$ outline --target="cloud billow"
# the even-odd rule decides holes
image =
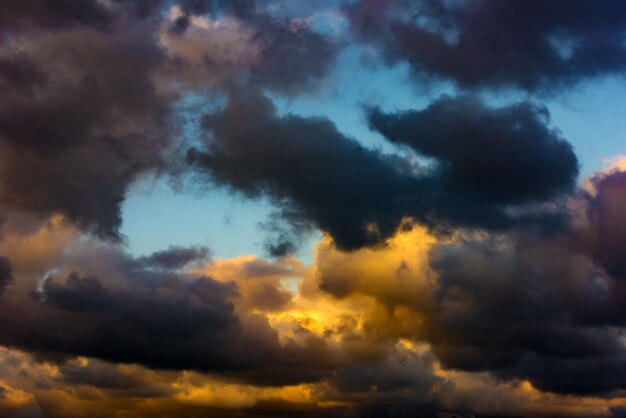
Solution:
[[[0,297],[5,291],[7,286],[11,284],[14,280],[13,273],[13,269],[11,264],[7,258],[0,256]]]
[[[521,202],[542,201],[560,193],[573,190],[578,173],[578,162],[571,145],[563,139],[559,132],[551,127],[548,110],[544,107],[522,102],[500,108],[493,108],[472,97],[443,97],[421,110],[412,110],[394,113],[385,113],[376,108],[368,109],[367,116],[370,127],[395,144],[408,146],[420,155],[434,160],[435,171],[445,189],[454,194],[498,204],[513,204]]]
[[[395,1],[361,0],[346,6],[346,12],[357,37],[380,48],[385,59],[390,62],[407,61],[415,74],[451,80],[463,89],[511,87],[539,93],[559,92],[580,82],[598,77],[623,74],[626,69],[626,48],[624,44],[626,16],[626,5],[618,0],[598,2],[591,0],[576,1],[554,0],[547,2],[541,0],[494,2],[486,0],[445,2],[428,0],[411,2]]]
[[[327,75],[337,52],[337,44],[304,25],[292,27],[249,5],[214,5],[222,10],[213,22],[202,2],[188,2],[175,9],[191,20],[187,29],[178,33],[163,32],[171,18],[164,10],[165,3],[151,0],[81,1],[58,1],[38,0],[31,2],[7,1],[0,6],[0,93],[0,146],[2,153],[0,164],[0,203],[10,208],[38,214],[43,218],[59,214],[85,231],[107,238],[120,239],[121,207],[131,184],[146,174],[179,174],[179,156],[181,117],[176,107],[188,92],[195,90],[217,94],[239,84],[267,88],[291,96],[310,89]],[[224,57],[224,49],[233,35],[241,36],[243,58]]]
[[[115,363],[138,364],[159,370],[192,370],[225,374],[234,379],[270,386],[315,381],[328,377],[341,362],[335,350],[321,338],[311,334],[303,333],[303,340],[279,340],[278,334],[263,316],[234,310],[240,295],[237,283],[230,281],[221,282],[206,276],[193,276],[172,271],[171,267],[179,266],[179,257],[198,259],[197,248],[174,248],[141,258],[132,258],[119,249],[95,246],[88,249],[89,258],[74,258],[72,265],[80,267],[80,271],[58,266],[67,276],[46,276],[38,289],[31,289],[27,295],[8,298],[0,303],[0,344],[29,352],[43,360],[62,362],[76,356],[92,357]],[[99,270],[88,262],[95,258],[109,266],[109,277],[84,274],[81,271]],[[264,294],[271,293],[271,284],[266,282]],[[173,266],[171,258],[177,259]]]
[[[433,249],[431,264],[440,277],[432,306],[427,312],[426,327],[422,330],[423,336],[432,345],[433,351],[445,367],[470,371],[488,371],[505,379],[527,379],[540,390],[571,394],[601,394],[626,387],[626,382],[621,371],[626,365],[626,351],[621,343],[618,328],[625,324],[626,313],[623,308],[623,284],[595,268],[590,258],[584,259],[560,240],[520,239],[509,241],[488,240],[439,246]]]
[[[419,188],[419,182],[410,175],[410,166],[405,162],[367,149],[354,140],[339,133],[331,122],[320,118],[304,118],[290,115],[278,118],[272,101],[264,97],[245,93],[232,98],[227,107],[220,113],[209,115],[204,119],[204,127],[214,134],[207,144],[209,150],[191,149],[188,155],[189,161],[199,169],[208,173],[213,180],[253,197],[268,194],[288,208],[292,207],[305,218],[310,220],[322,229],[331,233],[340,247],[350,249],[379,241],[378,233],[388,237],[393,233],[402,216],[403,206]],[[379,231],[367,231],[367,223],[375,223]]]
[[[254,93],[239,93],[232,97],[224,110],[206,116],[203,125],[207,131],[206,150],[190,149],[187,159],[201,171],[207,172],[212,180],[252,197],[268,195],[294,219],[312,223],[332,236],[339,248],[349,250],[385,242],[408,217],[438,230],[460,227],[506,230],[520,226],[536,226],[541,229],[560,229],[566,222],[566,217],[557,210],[534,209],[530,206],[560,197],[573,189],[578,172],[578,163],[571,147],[550,125],[547,110],[528,103],[521,103],[501,108],[490,108],[474,97],[443,98],[423,110],[391,114],[370,108],[367,114],[370,125],[396,144],[407,145],[423,156],[433,158],[434,167],[422,167],[404,157],[365,148],[353,139],[340,133],[333,124],[323,118],[305,118],[292,115],[278,116],[271,100]],[[516,214],[511,208],[521,208]]]

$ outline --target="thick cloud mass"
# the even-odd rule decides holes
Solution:
[[[209,277],[187,277],[172,273],[170,259],[182,253],[193,254],[195,249],[171,249],[167,252],[158,252],[149,257],[134,259],[115,249],[104,251],[95,246],[87,258],[76,258],[73,263],[84,263],[95,258],[109,266],[111,277],[102,279],[71,270],[64,279],[48,276],[39,288],[23,298],[17,296],[0,303],[0,344],[32,352],[49,359],[85,356],[123,363],[136,363],[159,369],[186,369],[229,373],[234,377],[267,385],[276,385],[312,381],[328,376],[337,363],[337,357],[323,339],[303,331],[301,342],[290,339],[280,342],[277,333],[262,316],[236,313],[233,302],[239,297],[237,283],[219,282]]]
[[[89,29],[73,29],[62,33],[37,36],[24,35],[23,53],[15,53],[0,48],[7,55],[5,71],[0,71],[0,83],[5,93],[0,101],[0,145],[2,152],[0,183],[2,203],[11,207],[47,215],[60,213],[80,226],[106,236],[117,236],[121,221],[119,210],[129,184],[146,170],[161,170],[169,131],[168,98],[158,93],[150,78],[163,61],[164,55],[154,42],[148,26],[138,23],[137,27],[107,32]]]
[[[25,24],[33,24],[58,29],[73,24],[79,24],[103,26],[112,22],[114,15],[102,4],[95,0],[34,0],[30,1],[12,0],[5,0],[0,6],[0,31],[13,26]]]
[[[14,279],[12,273],[12,267],[8,259],[0,256],[0,295],[2,295],[7,287]]]
[[[192,163],[209,172],[217,182],[226,184],[253,197],[266,193],[288,207],[294,206],[300,214],[331,233],[340,247],[350,249],[378,241],[380,235],[386,237],[393,233],[403,214],[404,207],[419,191],[419,182],[410,175],[408,164],[366,149],[356,141],[339,133],[333,124],[323,119],[310,119],[293,116],[277,117],[272,101],[260,96],[244,94],[233,98],[225,111],[205,117],[204,126],[214,134],[207,153],[192,148],[188,156]],[[368,231],[367,226],[370,222],[378,225],[379,231]]]
[[[444,187],[455,194],[497,203],[514,203],[528,201],[540,201],[558,193],[573,189],[578,172],[577,159],[570,144],[563,140],[558,131],[549,127],[549,115],[547,109],[524,102],[497,109],[487,107],[479,100],[469,97],[450,98],[445,96],[422,110],[386,114],[377,109],[371,109],[368,113],[369,124],[392,142],[408,146],[421,155],[435,159],[437,173]]]
[[[316,287],[339,300],[356,300],[360,297],[374,298],[385,308],[385,313],[377,312],[366,316],[371,334],[368,339],[388,338],[389,334],[427,343],[443,369],[470,372],[475,380],[478,372],[487,372],[501,381],[527,382],[537,391],[580,396],[618,396],[626,387],[623,370],[626,366],[626,348],[623,342],[623,330],[626,323],[626,287],[622,270],[625,238],[622,220],[625,186],[623,171],[610,170],[593,176],[585,187],[569,197],[568,208],[572,223],[555,234],[543,234],[529,229],[476,235],[460,233],[455,238],[428,245],[428,237],[418,233],[410,241],[401,233],[391,241],[388,249],[365,249],[349,254],[340,254],[323,245],[316,261]],[[432,282],[420,265],[421,259],[433,271]],[[527,416],[543,416],[535,411]],[[393,318],[384,323],[385,314]]]
[[[376,110],[369,110],[370,123],[393,142],[407,144],[423,155],[435,158],[435,168],[421,168],[404,158],[367,149],[354,140],[338,132],[333,124],[321,118],[304,118],[291,115],[278,117],[270,100],[255,94],[242,93],[233,97],[225,109],[204,118],[204,126],[210,133],[206,152],[193,149],[188,154],[189,160],[199,168],[206,171],[220,184],[225,184],[250,196],[269,195],[283,207],[283,216],[296,222],[311,222],[332,235],[339,248],[348,250],[383,241],[393,234],[406,217],[411,217],[436,229],[460,226],[494,229],[505,229],[521,225],[538,225],[546,229],[562,226],[563,218],[557,213],[542,210],[514,213],[507,211],[508,207],[540,202],[573,188],[578,171],[577,162],[570,145],[548,126],[547,110],[523,103],[499,109],[488,108],[475,98],[445,98],[424,110],[388,115]],[[283,239],[290,234],[283,230],[278,241],[281,246],[289,246]]]
[[[340,48],[337,41],[313,30],[309,24],[284,21],[271,16],[260,7],[253,6],[254,1],[230,2],[189,2],[171,10],[167,27],[162,38],[170,54],[174,59],[176,75],[180,83],[192,84],[196,88],[208,85],[219,88],[236,86],[240,87],[269,89],[290,96],[295,96],[299,93],[313,91],[330,71]]]
[[[156,367],[194,368],[209,369],[234,367],[232,362],[227,360],[229,333],[237,333],[235,323],[237,319],[227,299],[231,289],[207,278],[203,278],[189,284],[174,281],[165,283],[155,289],[138,289],[132,292],[106,289],[96,277],[82,277],[76,273],[71,273],[62,285],[53,279],[45,281],[40,298],[42,302],[38,309],[42,316],[31,325],[51,332],[39,332],[39,346],[35,345],[29,348],[45,352],[92,356],[120,362],[140,362]],[[63,322],[71,323],[76,335],[55,335],[57,331],[46,323],[51,317]],[[18,345],[27,343],[19,335],[13,337]]]
[[[537,389],[570,394],[598,394],[626,388],[623,370],[626,366],[626,351],[622,338],[623,328],[626,322],[624,270],[623,265],[625,236],[623,220],[626,186],[623,170],[595,175],[591,181],[596,190],[593,195],[578,197],[574,207],[580,205],[585,208],[575,226],[551,238],[529,234],[510,234],[435,246],[430,255],[430,265],[438,273],[438,282],[429,308],[419,308],[424,313],[426,326],[420,331],[444,366],[472,371],[489,371],[503,378],[528,379]]]
[[[177,270],[188,266],[189,264],[201,262],[206,262],[210,256],[210,251],[205,247],[183,247],[173,246],[166,250],[156,252],[148,256],[140,258],[136,261],[140,264],[144,264],[149,268],[153,268],[155,267],[170,270]]]
[[[569,251],[563,241],[545,242],[535,240],[509,243],[488,240],[484,242],[470,242],[449,246],[442,246],[434,251],[431,262],[440,276],[432,310],[427,311],[427,327],[423,330],[425,338],[431,342],[434,352],[446,367],[475,371],[489,371],[505,378],[529,379],[538,389],[567,393],[601,393],[626,387],[623,370],[626,365],[626,351],[620,340],[619,331],[609,325],[623,326],[626,316],[623,306],[623,284],[595,269],[591,261]]]
[[[166,279],[166,275],[152,274],[151,284],[129,288],[107,288],[97,277],[84,276],[72,271],[65,280],[48,277],[43,284],[41,291],[34,293],[30,300],[18,305],[5,304],[2,308],[3,333],[1,338],[4,344],[21,347],[45,354],[86,355],[127,362],[144,362],[159,367],[175,367],[178,357],[190,367],[194,364],[198,367],[216,367],[220,362],[216,353],[209,353],[210,346],[220,351],[227,334],[232,331],[237,319],[228,300],[235,290],[232,286],[224,285],[207,278],[202,278],[186,283],[177,278]],[[21,321],[15,315],[24,309],[31,312]],[[58,327],[62,324],[68,324],[69,328],[63,333]],[[182,347],[186,347],[187,355],[180,356]],[[175,341],[179,341],[180,347],[171,346]],[[128,274],[137,270],[136,265]],[[127,267],[134,266],[127,261]],[[32,338],[33,332],[38,338]]]
[[[336,46],[325,37],[305,27],[295,30],[285,25],[278,25],[267,19],[258,19],[254,22],[258,28],[257,38],[264,44],[264,56],[262,62],[251,70],[251,82],[289,94],[293,94],[304,88],[312,89],[329,70],[330,65],[333,61],[337,52]]]
[[[612,274],[619,278],[626,279],[626,190],[626,172],[617,172],[606,175],[600,175],[593,180],[598,194],[592,201],[590,216],[595,227],[597,238],[597,248],[595,252],[595,258]]]
[[[552,91],[561,89],[582,80],[602,75],[621,74],[626,70],[626,47],[623,42],[626,32],[626,5],[621,0],[595,1],[543,0],[494,2],[489,0],[467,1],[434,1],[428,0],[411,2],[370,0],[360,0],[346,8],[353,28],[359,36],[380,46],[386,59],[393,61],[403,60],[408,62],[416,73],[451,79],[462,87],[492,87],[511,86],[529,90]]]
[[[130,185],[145,173],[161,174],[178,170],[176,153],[180,123],[176,107],[182,98],[175,86],[203,90],[208,85],[217,92],[236,85],[261,87],[292,95],[312,88],[328,71],[338,49],[333,42],[304,25],[294,26],[275,20],[250,3],[228,3],[228,7],[210,2],[186,2],[166,15],[161,2],[121,0],[111,2],[66,0],[60,1],[37,0],[30,2],[7,1],[0,6],[0,148],[0,202],[10,208],[37,213],[43,217],[60,214],[83,229],[107,237],[119,238],[120,209]],[[253,54],[244,66],[239,60],[229,58],[232,35],[224,27],[242,28],[241,51]],[[161,33],[176,9],[189,23],[179,31]],[[216,6],[220,11],[216,16],[194,15],[215,11]],[[216,77],[216,68],[220,69],[222,76]]]

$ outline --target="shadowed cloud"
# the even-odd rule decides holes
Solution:
[[[345,8],[357,37],[380,47],[383,56],[388,62],[407,61],[416,75],[424,75],[452,80],[462,88],[484,87],[488,88],[511,87],[544,93],[557,92],[585,80],[602,76],[623,74],[626,69],[626,47],[624,43],[626,16],[626,6],[621,0],[609,0],[598,3],[592,0],[552,0],[547,2],[540,0],[495,2],[487,0],[469,1],[450,1],[422,0],[413,2],[397,0],[358,0]]]
[[[293,115],[278,116],[271,100],[254,93],[235,92],[224,110],[205,116],[202,126],[207,130],[206,151],[194,148],[188,152],[188,160],[199,169],[210,174],[213,180],[252,197],[268,194],[282,209],[283,219],[295,226],[312,223],[332,235],[339,248],[348,250],[383,242],[394,234],[405,218],[413,218],[439,230],[456,226],[502,230],[522,225],[537,226],[541,229],[558,229],[564,225],[565,217],[558,210],[526,207],[558,196],[572,189],[578,173],[577,160],[570,146],[549,124],[547,110],[523,103],[501,108],[488,108],[475,98],[444,98],[424,110],[395,114],[385,114],[377,110],[368,110],[370,124],[394,142],[411,146],[421,154],[435,159],[434,167],[422,167],[403,157],[365,148],[355,140],[339,132],[330,121],[320,118],[305,118]],[[289,235],[295,235],[280,224],[276,227],[281,245],[289,247]]]

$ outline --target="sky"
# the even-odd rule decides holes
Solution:
[[[11,418],[158,417],[520,418],[626,418],[626,3],[620,0],[213,0],[5,0],[0,3],[0,416]]]

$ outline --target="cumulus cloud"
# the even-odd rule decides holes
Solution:
[[[343,248],[353,248],[378,241],[376,232],[368,232],[367,223],[376,223],[383,236],[389,236],[395,229],[401,215],[395,205],[401,205],[406,191],[417,190],[419,184],[407,172],[411,167],[399,160],[397,169],[393,160],[365,148],[356,141],[341,134],[331,122],[320,118],[309,119],[291,115],[279,117],[271,100],[254,93],[242,93],[231,98],[227,107],[219,113],[206,116],[204,126],[213,133],[208,142],[209,150],[191,149],[188,154],[189,161],[200,169],[209,173],[214,180],[251,196],[259,196],[266,193],[300,213],[334,236],[338,245]]]
[[[626,358],[618,330],[609,325],[621,325],[620,284],[594,267],[592,260],[555,243],[532,240],[507,243],[489,240],[441,246],[435,250],[430,261],[440,276],[432,307],[425,312],[427,319],[422,332],[445,367],[476,371],[488,371],[505,378],[527,379],[538,389],[564,393],[601,393],[623,388],[626,382],[621,380],[619,371]]]
[[[408,146],[420,155],[435,160],[433,180],[439,187],[429,198],[438,203],[431,203],[435,207],[431,216],[435,218],[450,218],[451,223],[498,227],[513,222],[503,208],[520,203],[541,202],[573,190],[578,173],[578,162],[571,146],[556,130],[550,127],[549,114],[546,108],[523,102],[500,108],[489,108],[478,99],[470,97],[443,97],[422,110],[412,110],[395,113],[385,113],[377,109],[369,109],[367,115],[370,126],[394,143]],[[550,222],[548,214],[545,222]]]
[[[279,341],[277,333],[262,316],[235,310],[234,306],[238,293],[238,285],[232,281],[217,281],[209,277],[179,275],[162,267],[163,252],[158,252],[147,258],[133,259],[118,250],[94,247],[87,251],[83,243],[81,253],[66,259],[67,267],[55,265],[56,276],[50,275],[25,294],[7,298],[0,308],[0,321],[3,325],[2,344],[32,352],[49,359],[88,356],[116,362],[141,364],[159,369],[189,369],[228,372],[241,378],[272,384],[316,380],[326,375],[337,360],[332,348],[322,339],[303,331],[300,340]],[[264,299],[277,283],[266,282],[261,291],[251,295],[260,303],[270,303]],[[88,274],[90,270],[98,272],[98,276]]]
[[[380,47],[384,57],[388,62],[406,61],[417,75],[426,75],[452,80],[462,88],[485,87],[489,88],[512,87],[531,91],[554,92],[588,79],[609,75],[623,74],[626,67],[626,51],[623,40],[625,35],[626,7],[618,0],[602,2],[557,0],[547,3],[538,0],[497,3],[489,1],[441,1],[361,0],[348,4],[346,11],[357,37]]]
[[[470,97],[443,97],[424,109],[393,113],[385,113],[377,109],[370,109],[367,114],[370,126],[394,143],[408,146],[421,155],[437,160],[437,170],[443,184],[452,192],[462,195],[472,195],[499,203],[514,203],[522,201],[541,201],[558,193],[573,190],[578,172],[577,159],[570,144],[564,140],[558,131],[550,127],[549,113],[546,108],[526,102],[522,102],[501,108],[489,108],[478,99]]]
[[[0,30],[12,29],[16,26],[23,25],[39,25],[55,29],[66,27],[73,24],[94,25],[103,27],[112,22],[114,16],[111,11],[100,2],[95,0],[80,1],[74,0],[64,0],[60,2],[48,0],[38,0],[27,2],[16,0],[8,0],[0,6],[1,17],[0,22]]]
[[[211,175],[212,180],[252,197],[269,194],[282,209],[283,218],[297,226],[312,223],[331,235],[340,248],[350,250],[363,246],[381,243],[394,234],[408,217],[440,230],[458,226],[504,230],[518,225],[537,226],[542,229],[558,229],[567,221],[557,208],[538,208],[526,204],[541,203],[573,189],[578,172],[578,163],[570,145],[550,126],[547,111],[525,102],[498,109],[490,108],[473,98],[444,98],[423,110],[388,115],[372,108],[368,113],[370,124],[393,142],[408,145],[424,156],[436,159],[435,167],[420,166],[407,158],[365,148],[357,141],[339,132],[330,121],[320,118],[305,118],[292,115],[278,116],[272,101],[256,93],[236,93],[223,110],[205,117],[202,125],[208,131],[205,150],[193,148],[188,152],[188,160],[199,169]]]
[[[148,256],[141,257],[136,261],[140,264],[145,264],[149,268],[161,268],[167,270],[178,270],[189,267],[189,265],[202,263],[206,263],[210,257],[210,250],[205,247],[188,247],[172,246],[166,250],[158,251]]]
[[[161,41],[174,61],[174,70],[178,75],[180,85],[200,88],[208,86],[220,88],[245,85],[254,88],[268,88],[284,94],[293,95],[302,91],[309,91],[320,82],[329,71],[340,48],[336,41],[312,30],[310,25],[278,20],[261,11],[253,13],[249,7],[228,6],[223,13],[210,15],[199,6],[188,9],[174,7],[170,10],[168,19],[163,25]],[[189,14],[195,10],[197,14]]]
[[[7,286],[12,283],[13,279],[12,271],[12,267],[8,259],[4,257],[0,257],[0,295],[4,292]]]
[[[48,261],[57,271],[31,283],[16,283],[23,291],[4,294],[0,309],[2,343],[28,351],[57,371],[53,388],[68,387],[66,404],[86,411],[109,410],[126,396],[152,400],[159,406],[154,415],[166,411],[207,416],[293,414],[316,416],[376,416],[382,414],[441,416],[444,410],[462,417],[474,411],[494,416],[547,416],[606,416],[606,410],[586,395],[609,396],[624,385],[619,371],[625,355],[619,330],[624,321],[622,280],[612,276],[595,261],[596,229],[590,208],[596,196],[582,194],[576,199],[582,219],[575,229],[550,236],[530,232],[489,236],[452,236],[443,241],[419,227],[399,232],[386,247],[365,248],[348,253],[339,251],[328,238],[319,244],[312,269],[290,258],[269,262],[251,256],[228,260],[205,260],[197,249],[176,248],[133,259],[111,245],[62,243],[65,255]],[[38,388],[35,404],[49,415],[66,416],[59,403],[60,392]],[[16,249],[6,253],[18,262],[13,273],[20,280],[29,276]],[[295,276],[302,280],[296,293],[286,292],[280,281]],[[148,413],[139,401],[125,401],[138,417]],[[25,390],[32,379],[12,380],[12,390]],[[489,396],[495,389],[506,402],[494,405]],[[269,296],[263,289],[285,294],[286,298]],[[186,271],[178,261],[194,259]],[[182,369],[198,370],[182,380]],[[95,399],[89,388],[106,391]],[[163,264],[172,255],[177,262]]]
[[[0,103],[0,143],[3,153],[0,175],[3,204],[11,208],[30,211],[46,216],[59,213],[84,228],[105,236],[118,237],[120,222],[120,207],[130,183],[147,170],[162,170],[165,150],[168,145],[168,98],[158,93],[150,78],[163,59],[163,54],[154,43],[148,28],[138,23],[137,27],[111,32],[104,32],[87,28],[72,29],[59,33],[37,35],[17,34],[22,52],[10,58],[16,60],[11,77],[20,81],[7,91]],[[23,89],[31,89],[31,93],[26,95]]]
[[[180,141],[181,115],[177,107],[183,99],[181,91],[213,94],[235,85],[261,87],[292,95],[311,88],[327,74],[338,49],[334,42],[304,25],[295,26],[279,21],[249,5],[219,5],[217,17],[206,15],[213,9],[202,7],[204,2],[189,2],[171,8],[169,14],[163,15],[165,5],[157,1],[41,1],[27,3],[11,1],[2,4],[0,59],[0,146],[2,153],[0,168],[0,202],[8,208],[40,214],[42,219],[58,213],[84,230],[105,237],[120,239],[121,209],[130,185],[147,173],[158,174],[180,172],[177,151]],[[189,20],[185,30],[177,32],[166,29],[180,16]]]
[[[626,382],[621,378],[626,356],[622,336],[625,314],[623,307],[624,285],[619,257],[623,235],[617,215],[621,208],[624,185],[621,181],[623,171],[595,176],[598,192],[591,195],[583,191],[571,198],[569,206],[574,222],[565,230],[549,235],[530,230],[487,234],[460,234],[442,241],[427,243],[429,238],[415,239],[426,243],[423,252],[408,253],[401,240],[402,234],[392,240],[386,250],[361,250],[352,254],[339,254],[329,248],[319,250],[315,282],[320,290],[341,300],[349,300],[362,295],[373,298],[390,309],[387,317],[378,312],[367,319],[373,323],[371,330],[389,330],[393,338],[406,338],[427,343],[443,368],[471,372],[488,372],[503,380],[526,381],[540,391],[580,395],[606,395],[624,389]]]
[[[626,208],[626,171],[615,171],[605,174],[600,174],[591,179],[596,190],[596,194],[591,201],[590,216],[597,236],[597,245],[594,255],[601,265],[612,274],[620,278],[626,278],[626,262],[623,257],[626,252],[626,241],[624,237],[626,230],[626,222],[623,215]]]

